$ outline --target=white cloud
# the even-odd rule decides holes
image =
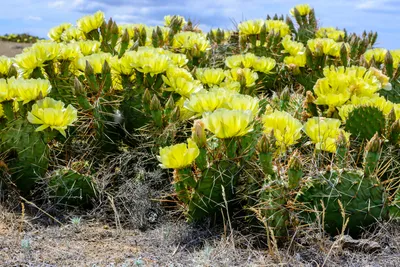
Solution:
[[[53,1],[55,2],[50,2],[48,3],[48,7],[53,8],[60,8],[64,6],[65,5],[65,1]]]
[[[29,16],[28,15],[27,20],[36,21],[42,21],[42,18],[38,16]]]

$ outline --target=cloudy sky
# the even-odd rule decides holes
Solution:
[[[238,22],[248,19],[265,18],[267,14],[288,14],[291,7],[301,3],[308,3],[315,8],[320,25],[325,26],[334,26],[340,28],[345,28],[350,32],[361,33],[364,29],[378,31],[378,46],[390,49],[400,49],[400,0],[337,0],[331,1],[319,0],[302,1],[290,0],[189,0],[183,1],[175,0],[66,0],[1,0],[0,27],[0,34],[25,32],[42,37],[46,37],[48,29],[63,22],[69,22],[74,23],[79,17],[100,10],[104,11],[107,18],[111,17],[119,23],[145,23],[149,25],[162,25],[163,15],[174,14],[182,15],[200,25],[203,30],[218,27],[231,29],[235,27],[233,22]]]

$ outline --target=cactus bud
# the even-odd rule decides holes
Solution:
[[[172,110],[175,108],[175,103],[173,99],[172,94],[168,99],[165,105],[165,109]]]
[[[304,23],[303,22],[300,12],[295,8],[294,9],[294,16],[297,22],[300,26]]]
[[[391,126],[390,131],[390,135],[389,139],[392,144],[396,145],[398,143],[400,135],[400,120],[396,120]]]
[[[267,153],[274,152],[276,147],[275,142],[276,144],[276,140],[274,135],[274,131],[273,130],[268,134],[263,134],[259,140],[257,144],[257,150],[261,153]]]
[[[286,16],[286,23],[289,27],[291,31],[291,32],[296,33],[296,30],[294,24],[292,20],[289,16]]]
[[[147,35],[146,30],[144,27],[140,32],[139,44],[142,46],[145,46],[146,42]]]
[[[90,77],[94,75],[94,70],[93,68],[87,60],[86,62],[85,71],[85,75],[87,78]]]
[[[341,60],[344,67],[345,65],[345,68],[348,64],[348,52],[346,47],[344,43],[343,43],[341,47],[340,54]]]
[[[291,157],[288,164],[288,183],[289,189],[294,189],[298,187],[299,185],[300,179],[301,179],[303,175],[302,166],[301,160],[300,160],[298,151],[295,151],[293,155]]]
[[[393,76],[393,68],[394,70],[393,63],[393,58],[390,52],[388,50],[385,56],[384,63],[386,71],[386,73],[391,79]],[[397,67],[396,65],[395,67]]]
[[[82,84],[76,76],[74,79],[74,91],[76,94],[77,95],[86,95],[86,92],[85,92]]]
[[[365,148],[364,163],[364,172],[366,176],[369,176],[373,174],[378,164],[378,162],[380,158],[380,152],[382,140],[379,137],[378,133],[376,133],[367,144]]]
[[[157,48],[159,45],[159,40],[156,30],[154,29],[152,33],[152,43],[153,47]]]
[[[192,129],[192,138],[195,142],[199,148],[201,148],[205,146],[207,141],[206,138],[205,128],[204,124],[202,120],[195,120]]]
[[[175,122],[179,120],[180,118],[180,110],[179,106],[176,106],[172,112],[171,113],[170,118],[170,122]]]
[[[16,67],[13,65],[11,65],[8,71],[8,75],[7,73],[8,78],[15,77],[17,78],[18,74]]]
[[[128,29],[125,29],[123,34],[121,38],[121,42],[124,43],[129,43],[130,38],[129,33],[127,30]]]
[[[387,121],[389,128],[396,120],[396,115],[395,110],[393,107],[387,116]]]
[[[118,36],[119,32],[119,29],[115,21],[114,20],[111,26],[111,33],[113,34],[117,34]]]
[[[260,46],[264,46],[264,45],[266,41],[267,35],[267,31],[266,26],[264,23],[263,25],[260,32],[259,38],[260,42]]]
[[[146,89],[143,94],[142,99],[142,101],[144,109],[147,113],[150,112],[151,95],[149,90],[147,89]]]
[[[107,61],[108,60],[105,60],[102,66],[102,75],[106,75],[111,73],[111,69]]]
[[[345,168],[347,164],[346,160],[348,151],[348,141],[343,131],[341,131],[337,139],[336,140],[336,164],[337,164],[339,168]]]
[[[161,104],[157,96],[155,95],[153,95],[153,96],[150,103],[150,110],[153,111],[160,110],[162,109]]]

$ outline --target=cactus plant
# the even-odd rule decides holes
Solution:
[[[382,111],[375,107],[367,106],[362,106],[356,108],[350,112],[348,118],[346,119],[346,123],[345,127],[346,131],[350,132],[354,137],[358,137],[362,139],[370,139],[375,133],[382,134],[384,131],[386,122],[385,117]]]

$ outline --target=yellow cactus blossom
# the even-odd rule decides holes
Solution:
[[[241,35],[251,35],[260,34],[261,30],[265,23],[264,20],[260,19],[256,19],[258,20],[249,20],[242,22],[238,25],[239,33]]]
[[[23,101],[23,104],[25,104],[40,97],[46,97],[51,90],[51,85],[49,81],[44,79],[24,79],[12,77],[12,78],[8,79],[9,92],[15,92],[15,97],[17,101]]]
[[[306,4],[300,4],[298,5],[297,5],[293,8],[290,10],[290,13],[293,17],[294,15],[294,11],[295,13],[294,9],[296,9],[299,13],[301,16],[305,16],[309,14],[311,12],[311,8],[310,5]]]
[[[226,81],[221,83],[220,86],[220,87],[225,89],[228,90],[232,91],[239,92],[241,88],[240,82],[229,80],[231,81]]]
[[[190,82],[194,80],[190,72],[185,69],[174,66],[169,66],[166,71],[166,75],[162,75],[162,78],[165,84],[169,86],[172,89],[170,90],[174,90],[178,87],[177,83],[182,84],[182,80]]]
[[[288,56],[284,58],[284,62],[288,67],[294,66],[294,68],[305,67],[306,65],[306,55],[303,53],[299,53],[298,55],[294,56]]]
[[[391,50],[390,52],[392,56],[393,60],[393,67],[394,69],[398,69],[398,68],[400,64],[400,49],[396,49],[398,50]]]
[[[181,22],[181,27],[187,23],[184,17],[179,15],[167,15],[165,16],[164,17],[164,25],[167,27],[171,26],[171,23],[173,19],[177,20]]]
[[[15,87],[11,88],[9,86],[6,79],[1,78],[0,81],[0,103],[5,101],[12,100],[18,95],[18,92]],[[12,80],[11,78],[10,80]]]
[[[0,104],[0,118],[4,117],[4,111],[3,106],[4,105]]]
[[[219,88],[213,88],[209,91],[203,90],[199,92],[192,94],[189,99],[184,102],[184,107],[189,110],[197,113],[201,114],[205,112],[212,111],[222,107],[223,103],[230,102],[232,97],[236,92]]]
[[[134,51],[127,51],[122,57],[118,59],[118,57],[112,57],[109,63],[113,72],[120,75],[125,75],[130,76],[134,75],[135,71],[134,67],[132,65],[133,60],[132,57],[132,53],[137,53]]]
[[[198,68],[196,71],[196,76],[198,80],[204,84],[207,84],[208,86],[219,85],[225,78],[225,74],[223,69],[219,68]]]
[[[159,52],[159,51],[163,49],[152,49],[144,48],[134,52],[130,55],[132,57],[132,61],[131,65],[138,71],[146,74],[148,73],[152,76],[162,73],[166,71],[170,64],[170,58],[167,56]]]
[[[375,61],[377,64],[383,63],[385,59],[386,54],[388,51],[387,49],[381,48],[373,48],[375,49],[370,49],[366,51],[363,55],[364,59],[368,62],[372,62],[371,61],[373,57]]]
[[[337,41],[341,38],[344,38],[345,34],[345,32],[341,30],[339,30],[333,27],[322,27],[317,30],[316,35],[317,38],[327,38]]]
[[[95,74],[100,74],[105,61],[106,61],[110,64],[112,55],[108,53],[97,53],[91,55],[82,57],[77,60],[75,66],[76,64],[77,69],[83,72],[85,71],[86,66],[86,62],[88,62],[93,69]]]
[[[74,43],[74,45],[78,46],[81,53],[85,56],[86,56],[100,52],[100,48],[101,44],[99,41],[89,40],[82,40]]]
[[[175,53],[172,52],[167,50],[164,50],[163,53],[164,54],[170,59],[170,62],[178,67],[182,67],[186,65],[188,61],[188,60],[185,54]]]
[[[282,40],[282,44],[284,48],[285,49],[281,52],[284,53],[288,53],[292,56],[295,56],[299,54],[300,53],[304,53],[304,46],[302,43],[294,41],[292,41],[290,36],[285,36]]]
[[[100,11],[98,11],[92,15],[88,15],[81,18],[77,20],[77,25],[78,29],[85,33],[88,33],[99,28],[100,28],[104,21],[104,13]]]
[[[252,53],[247,53],[243,55],[241,55],[241,66],[245,68],[249,68],[253,67],[254,64],[258,58],[257,56],[256,56]]]
[[[340,80],[333,80],[326,78],[322,78],[317,80],[316,84],[314,86],[314,93],[318,96],[314,104],[321,105],[327,105],[332,108],[334,107],[338,107],[346,103],[350,98],[351,94],[348,90],[346,81]]]
[[[27,120],[33,124],[40,124],[42,125],[35,130],[40,131],[50,128],[58,131],[65,137],[66,135],[65,131],[67,127],[72,125],[77,119],[77,111],[72,105],[68,105],[65,109],[65,105],[62,101],[58,101],[48,97],[39,100],[32,106],[32,110],[28,114]]]
[[[211,48],[210,43],[207,39],[205,35],[201,33],[192,32],[186,31],[188,32],[181,32],[174,35],[173,43],[172,47],[176,49],[178,49],[183,53],[190,51],[193,56],[198,57],[200,56]]]
[[[83,32],[79,29],[75,27],[70,27],[63,32],[61,36],[62,41],[67,42],[73,41],[86,40],[86,38]]]
[[[180,115],[179,118],[181,121],[185,121],[197,115],[197,113],[187,109],[184,106],[184,104],[187,99],[187,97],[183,96],[179,98],[177,102],[176,100],[176,107],[179,107],[180,111]]]
[[[156,158],[161,162],[160,166],[163,168],[181,169],[187,167],[189,167],[198,156],[200,152],[196,144],[192,139],[188,139],[187,144],[183,143],[171,146],[160,148],[159,156]]]
[[[279,20],[266,20],[266,27],[268,32],[272,32],[277,33],[279,32],[281,37],[283,37],[287,35],[290,35],[290,29],[288,25],[283,21]]]
[[[319,55],[323,54],[332,56],[336,57],[340,57],[340,53],[341,45],[333,40],[328,38],[314,38],[316,39],[311,39],[307,41],[307,45],[311,51],[313,53]]]
[[[53,41],[58,42],[62,42],[61,37],[65,30],[73,26],[69,23],[63,23],[50,29],[49,34],[48,32],[48,37],[52,39]]]
[[[227,82],[235,81],[239,82],[242,85],[246,87],[250,87],[254,86],[258,78],[258,74],[250,69],[248,68],[233,68],[233,69],[225,71],[226,79]]]
[[[242,60],[243,56],[241,55],[235,55],[227,57],[226,57],[225,61],[225,65],[229,68],[235,68],[242,67]]]
[[[346,69],[344,73],[347,75],[349,91],[354,95],[361,96],[371,96],[381,89],[383,87],[380,81],[376,75],[378,74],[363,67],[352,66]],[[338,70],[343,73],[343,67],[339,67]],[[388,86],[387,89],[391,89]]]
[[[83,56],[80,51],[79,47],[74,44],[67,44],[61,43],[60,50],[59,55],[58,53],[57,59],[63,61],[63,60],[72,61],[79,58]]]
[[[371,74],[377,78],[381,85],[381,88],[385,90],[391,90],[392,88],[392,86],[390,82],[390,78],[384,74],[383,75],[382,71],[373,67],[370,67],[368,71]]]
[[[36,43],[31,47],[30,51],[35,53],[37,57],[41,58],[44,61],[48,61],[53,60],[57,57],[60,52],[61,45],[57,43],[51,42],[38,42],[40,43]]]
[[[230,36],[231,38],[232,33],[231,31],[225,30],[223,30],[218,28],[216,29],[211,29],[210,32],[215,36],[217,36],[218,32],[218,30],[223,31],[223,41],[225,41],[229,40]]]
[[[5,56],[0,56],[0,76],[5,75],[7,75],[11,66],[12,66],[12,60],[9,58]]]
[[[208,112],[203,114],[202,122],[204,123],[205,128],[214,134],[218,138],[222,139],[242,136],[253,130],[253,124],[252,126],[253,116],[250,110],[243,111],[241,110],[230,110],[222,108],[212,112]]]
[[[269,58],[262,56],[264,57],[258,57],[256,60],[253,64],[253,69],[258,72],[261,72],[266,74],[271,73],[272,69],[276,66],[276,62],[274,59],[267,57]]]
[[[231,98],[229,102],[227,102],[223,103],[222,107],[231,110],[248,110],[252,112],[252,113],[254,117],[258,113],[259,105],[259,99],[256,97],[252,97],[248,95],[236,94],[231,97]]]
[[[181,78],[179,78],[176,82],[176,87],[174,91],[180,95],[187,98],[191,95],[198,92],[202,91],[204,89],[202,85],[199,81],[196,80],[192,81],[188,81]]]
[[[315,117],[308,119],[304,126],[304,130],[307,135],[312,141],[316,145],[316,149],[329,152],[336,152],[336,141],[339,136],[342,132],[348,141],[350,134],[341,129],[340,130],[341,121],[337,119],[326,118],[320,117]]]
[[[270,133],[272,130],[276,139],[276,145],[282,153],[286,150],[286,148],[296,143],[301,137],[301,132],[302,126],[301,122],[293,117],[289,113],[282,111],[274,111],[274,112],[266,114],[262,117],[262,120],[264,128],[263,131],[266,133]]]

